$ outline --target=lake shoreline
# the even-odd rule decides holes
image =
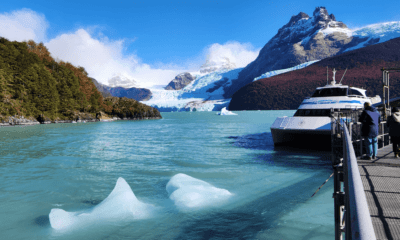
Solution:
[[[60,120],[48,121],[40,122],[36,120],[21,118],[10,117],[10,120],[7,122],[0,122],[0,128],[3,127],[8,127],[23,126],[21,127],[29,126],[33,126],[43,124],[48,124],[69,123],[74,123],[95,122],[109,122],[125,120],[131,120],[135,121],[144,120],[151,120],[162,119],[162,117],[155,117],[133,118],[122,118],[115,117],[111,119],[83,119],[75,121],[76,120]]]

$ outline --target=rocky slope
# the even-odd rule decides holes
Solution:
[[[94,78],[90,78],[92,82],[93,82],[97,89],[102,95],[104,97],[111,97],[112,95],[108,89],[107,90],[106,86],[100,83],[95,79]]]
[[[238,78],[232,85],[225,88],[225,97],[229,97],[242,87],[251,82],[257,77],[268,71],[287,68],[309,61],[318,60],[337,55],[356,46],[362,47],[377,43],[380,38],[371,38],[364,36],[355,34],[343,23],[337,20],[333,14],[329,14],[325,7],[317,7],[311,17],[305,13],[301,12],[297,15],[292,17],[288,23],[278,30],[278,32],[261,50],[257,59],[244,68],[239,74]]]
[[[192,82],[196,78],[189,73],[190,72],[185,72],[176,76],[165,88],[165,90],[179,90],[183,88]]]
[[[342,84],[359,87],[366,89],[368,96],[382,95],[382,75],[381,68],[400,67],[400,38],[396,38],[385,42],[369,46],[324,59],[305,68],[285,73],[272,77],[259,80],[249,84],[242,88],[233,95],[229,107],[230,110],[255,110],[288,109],[297,109],[304,98],[311,95],[317,87],[323,86],[327,84],[327,79],[326,75],[328,66],[331,71],[335,67],[338,71],[336,76],[338,83],[345,69],[348,68],[346,75],[344,76]],[[390,76],[390,82],[391,86],[390,93],[391,98],[400,96],[400,73],[392,73]]]
[[[104,84],[105,89],[106,89],[110,92],[112,96],[119,97],[125,97],[137,100],[138,101],[145,101],[150,99],[152,95],[152,93],[149,89],[143,88],[129,88],[117,87],[113,87],[105,86]]]

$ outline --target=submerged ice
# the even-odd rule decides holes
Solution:
[[[174,203],[178,209],[184,211],[192,209],[197,209],[207,207],[216,206],[221,204],[227,201],[233,194],[228,191],[228,190],[215,187],[207,182],[194,178],[185,174],[179,173],[172,177],[168,183],[166,189],[168,193],[170,198]]]
[[[117,181],[116,185],[113,190],[106,199],[104,199],[101,203],[94,207],[86,210],[74,212],[68,212],[62,209],[56,208],[52,209],[49,216],[51,227],[55,229],[64,229],[74,225],[79,226],[92,223],[99,221],[103,221],[127,219],[143,219],[150,216],[150,212],[153,207],[152,205],[141,202],[137,199],[129,185],[121,176]]]

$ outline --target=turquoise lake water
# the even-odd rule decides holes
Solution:
[[[244,111],[235,116],[220,116],[213,112],[162,113],[163,120],[119,121],[108,123],[53,124],[24,127],[0,127],[0,239],[312,239],[334,239],[333,184],[331,179],[313,198],[310,197],[331,174],[330,153],[290,148],[274,148],[270,128],[276,117],[293,115],[294,111]],[[125,180],[140,203],[124,202],[122,195],[102,204],[103,210],[99,211],[97,207],[111,192],[120,176]],[[203,181],[198,189],[189,184],[172,195],[165,188],[173,176],[180,173],[189,179],[194,178]],[[50,210],[59,208],[74,214],[70,220],[60,219],[62,224],[68,222],[73,225],[60,229],[53,229],[49,219]],[[127,216],[123,206],[128,206],[143,218]],[[175,184],[185,186],[185,179],[176,179]],[[225,193],[229,193],[227,200],[220,197]],[[152,207],[145,211],[141,204]]]

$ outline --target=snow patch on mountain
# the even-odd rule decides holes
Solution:
[[[304,68],[316,62],[320,61],[321,60],[316,60],[312,61],[306,62],[290,68],[277,70],[267,72],[258,77],[253,80],[256,81],[260,79],[267,78],[284,73]]]
[[[380,39],[374,44],[384,42],[394,38],[400,37],[400,21],[395,21],[391,22],[387,22],[383,23],[373,24],[360,28],[352,30],[352,36],[355,37],[365,38],[366,40],[353,47],[349,48],[344,51],[345,52],[361,48],[365,46],[370,41],[376,39]]]

